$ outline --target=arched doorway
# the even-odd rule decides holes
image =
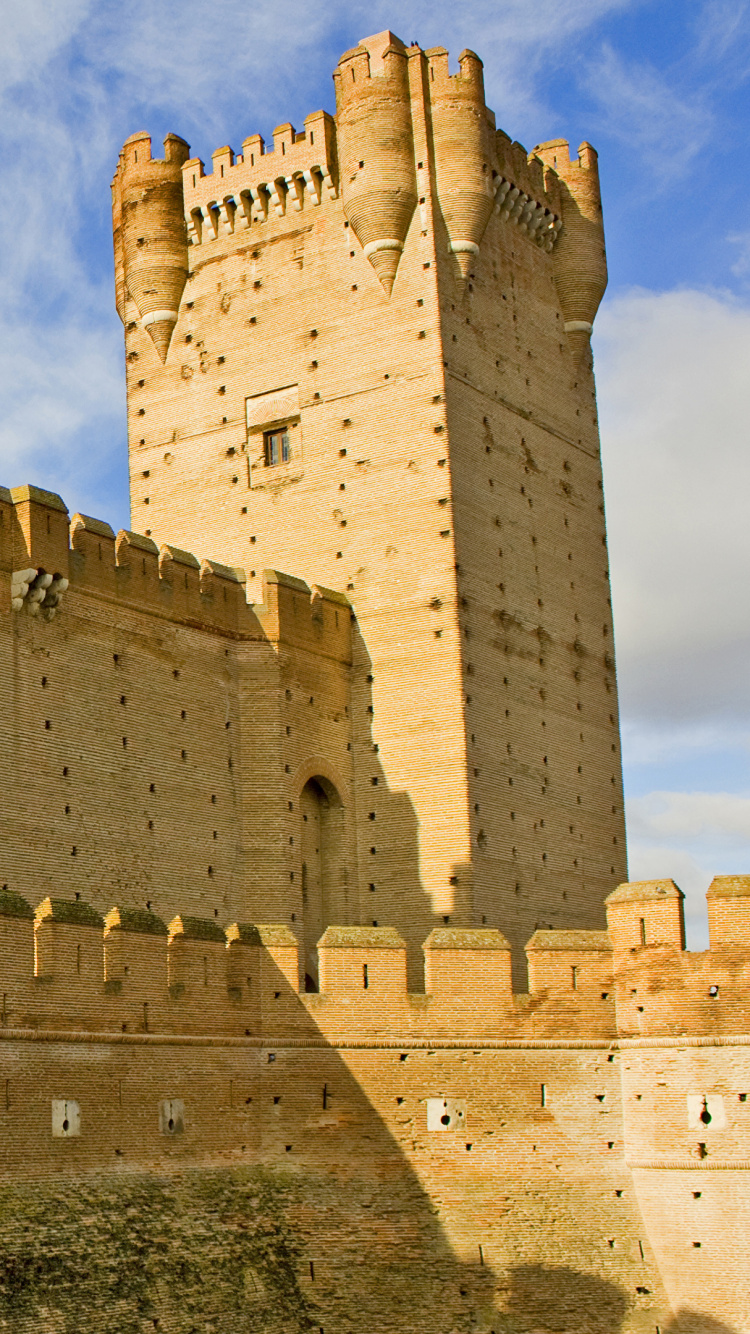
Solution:
[[[330,781],[316,775],[305,784],[300,798],[301,826],[302,885],[306,988],[316,990],[318,983],[317,943],[328,925],[347,923],[349,919],[347,873],[344,846],[344,811],[338,793]]]

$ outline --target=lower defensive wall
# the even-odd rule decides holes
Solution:
[[[35,909],[8,889],[0,899],[2,1000],[0,1113],[3,1123],[1,1327],[10,1330],[345,1330],[517,1332],[545,1328],[601,1332],[734,1331],[744,1327],[750,1067],[747,1032],[749,878],[724,877],[708,891],[712,948],[696,956],[682,949],[682,896],[670,881],[624,885],[610,897],[608,932],[537,932],[528,944],[529,992],[512,994],[507,943],[495,929],[435,929],[424,945],[425,992],[407,993],[405,942],[390,928],[330,927],[319,942],[320,992],[300,991],[300,948],[287,925],[217,925],[216,920],[114,908],[102,916],[82,901],[46,899]]]

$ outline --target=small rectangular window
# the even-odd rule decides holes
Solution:
[[[277,429],[264,432],[264,441],[265,463],[267,467],[277,465],[288,462],[291,454],[289,429],[287,425]]]

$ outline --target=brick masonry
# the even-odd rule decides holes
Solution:
[[[481,60],[465,51],[453,76],[444,49],[421,50],[383,32],[344,54],[335,75],[337,111],[276,128],[272,152],[257,135],[214,153],[211,173],[174,134],[156,160],[147,134],[126,141],[112,188],[117,305],[125,327],[133,531],[117,533],[34,486],[0,491],[0,750],[5,778],[0,937],[0,1330],[53,1332],[354,1331],[365,1326],[417,1334],[738,1334],[750,1327],[747,1236],[749,877],[718,877],[709,891],[710,950],[685,953],[681,893],[670,881],[627,884],[606,537],[589,333],[607,278],[595,151],[554,140],[528,153],[497,129],[484,101]]]
[[[173,139],[163,163],[151,162],[148,136],[127,141],[114,183],[115,210],[124,209],[115,253],[154,250],[167,294],[180,261],[184,286],[165,361],[157,353],[134,292],[124,299],[133,524],[141,531],[246,568],[251,595],[268,564],[346,591],[356,614],[352,667],[352,780],[357,811],[357,870],[362,920],[389,921],[406,936],[417,972],[419,944],[435,924],[497,925],[510,937],[521,969],[524,942],[536,927],[601,927],[603,897],[626,876],[616,687],[597,417],[587,333],[607,280],[595,153],[587,144],[573,163],[559,140],[530,154],[497,130],[483,97],[481,61],[464,52],[459,75],[449,77],[447,52],[407,48],[386,32],[344,55],[336,72],[338,119],[315,113],[302,134],[278,126],[270,153],[252,136],[240,157],[218,148],[209,174],[197,158],[183,162],[184,203],[173,193]],[[292,457],[265,467],[262,429],[287,421]],[[169,262],[160,258],[169,208],[172,238],[185,215],[189,231]],[[143,190],[144,157],[160,188]]]

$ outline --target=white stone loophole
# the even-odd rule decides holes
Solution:
[[[430,1098],[426,1100],[427,1116],[427,1131],[448,1132],[465,1128],[466,1118],[465,1101],[446,1097],[444,1098]]]

